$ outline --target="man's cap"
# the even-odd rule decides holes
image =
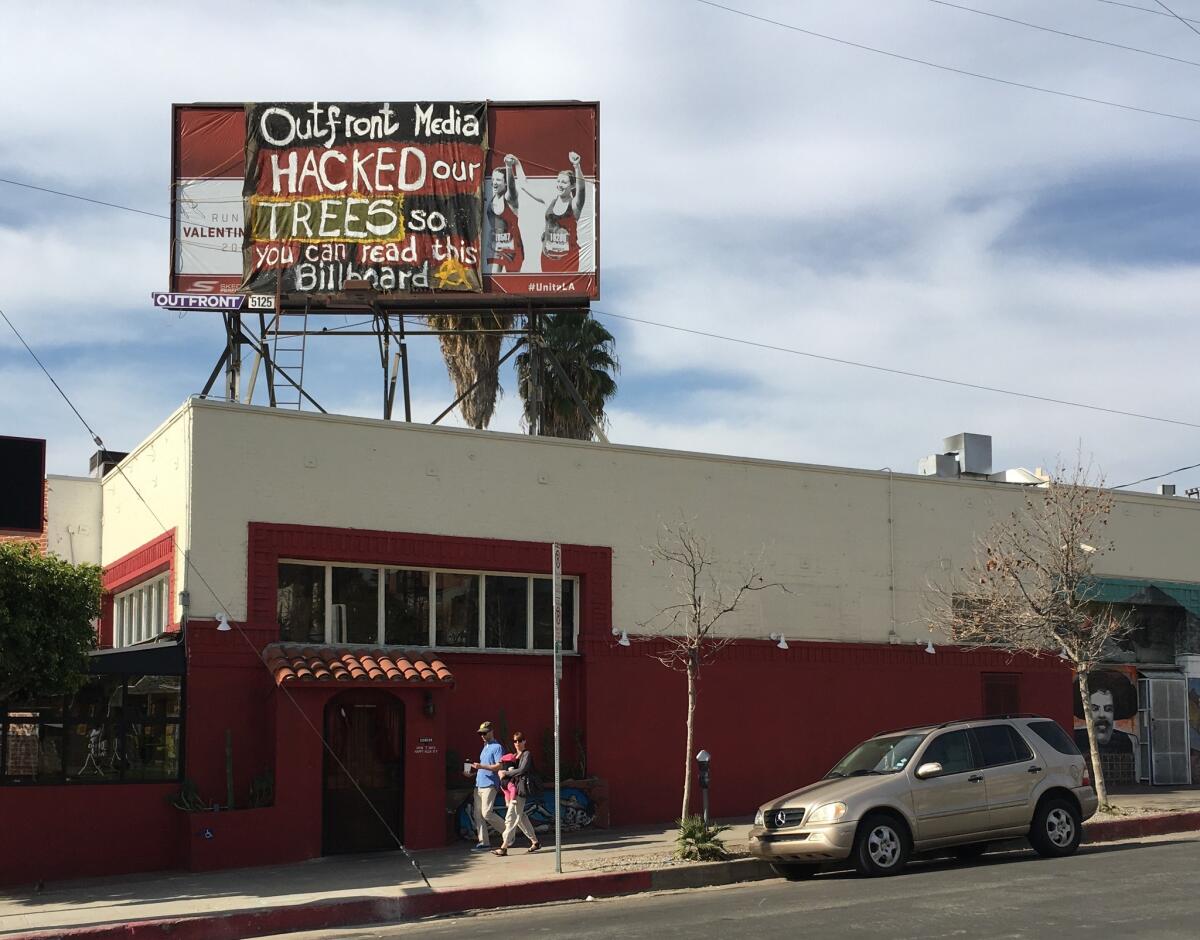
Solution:
[[[490,721],[483,721],[479,727],[477,733],[482,734],[487,733],[492,731],[492,726]]]

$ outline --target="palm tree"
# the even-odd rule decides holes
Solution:
[[[478,380],[482,379],[458,406],[467,425],[478,429],[486,428],[493,416],[497,399],[502,393],[498,373],[502,334],[495,332],[478,332],[486,330],[503,330],[512,328],[513,315],[502,311],[491,310],[473,314],[430,314],[425,317],[431,329],[475,331],[446,334],[439,336],[443,356],[457,395],[461,395]]]
[[[614,349],[615,338],[605,327],[584,312],[569,311],[543,315],[544,345],[554,353],[592,415],[601,427],[607,427],[605,404],[618,391],[614,376],[620,369]],[[543,398],[541,434],[589,441],[594,437],[592,427],[560,380],[547,356],[541,356],[538,380]],[[517,355],[516,364],[519,391],[524,403],[524,425],[533,428],[536,417],[536,403],[531,400],[532,358],[528,349]]]

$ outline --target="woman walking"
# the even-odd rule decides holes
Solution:
[[[524,735],[520,731],[513,733],[513,742],[516,752],[516,763],[512,768],[501,771],[500,775],[506,790],[507,808],[502,845],[492,853],[498,856],[506,856],[519,828],[531,842],[529,852],[539,851],[540,845],[536,833],[524,810],[529,797],[536,795],[537,780],[532,757]]]

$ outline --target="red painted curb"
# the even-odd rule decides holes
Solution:
[[[1124,819],[1092,821],[1084,825],[1083,842],[1088,843],[1106,842],[1122,839],[1189,831],[1200,829],[1200,811],[1190,812],[1158,814]]]
[[[276,907],[255,911],[241,911],[215,915],[157,919],[10,935],[5,940],[163,940],[235,940],[285,932],[398,922],[468,910],[527,905],[582,898],[586,896],[607,897],[651,891],[651,871],[572,876],[550,881],[510,883],[478,888],[464,888],[394,897],[363,898]]]

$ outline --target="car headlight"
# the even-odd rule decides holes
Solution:
[[[804,822],[811,824],[819,824],[832,823],[841,819],[846,814],[846,805],[841,802],[835,802],[822,805],[815,809]]]
[[[761,827],[765,826],[765,815],[763,809],[760,808],[756,813],[754,819],[754,826]]]

